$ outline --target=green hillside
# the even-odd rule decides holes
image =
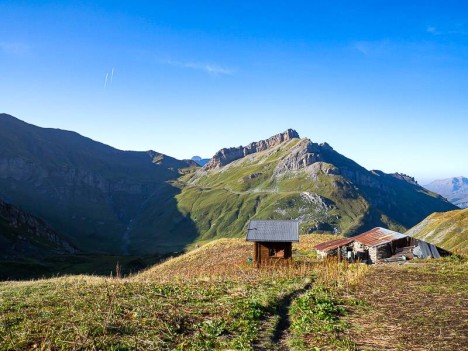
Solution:
[[[409,234],[417,238],[424,240],[447,250],[457,253],[468,255],[468,209],[463,209],[442,213],[436,213],[432,214],[408,231]]]
[[[393,230],[404,231],[432,213],[451,210],[457,208],[441,197],[419,186],[408,176],[367,170],[334,150],[330,145],[314,143],[307,139],[300,139],[298,133],[291,129],[267,139],[252,143],[244,147],[220,149],[202,169],[192,161],[181,161],[153,151],[141,152],[121,151],[69,131],[36,127],[5,114],[0,114],[0,196],[35,216],[42,218],[84,253],[104,253],[112,255],[156,255],[183,250],[187,245],[197,241],[223,237],[242,237],[249,219],[298,219],[302,233],[353,235],[376,226],[388,227]]]
[[[299,219],[301,233],[319,233],[352,235],[376,226],[383,226],[399,231],[404,231],[432,212],[452,210],[454,206],[441,197],[422,188],[409,177],[398,174],[391,175],[376,171],[369,171],[336,152],[327,144],[315,144],[306,139],[292,138],[278,142],[258,152],[251,152],[256,146],[242,152],[251,154],[238,158],[238,149],[222,149],[219,157],[237,158],[227,164],[212,168],[208,167],[216,162],[216,156],[202,169],[195,169],[172,183],[181,190],[175,197],[179,211],[196,229],[200,241],[214,238],[243,236],[249,219]],[[132,251],[144,250],[146,238],[142,233],[133,243]],[[156,225],[158,218],[153,214],[148,225]]]

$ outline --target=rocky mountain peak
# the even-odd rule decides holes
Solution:
[[[250,143],[249,145],[229,148],[224,148],[218,151],[203,168],[206,170],[220,168],[234,161],[242,158],[248,155],[266,150],[274,147],[280,144],[291,140],[300,138],[298,133],[293,129],[289,129],[284,132],[277,134],[265,140],[261,140],[257,142]]]

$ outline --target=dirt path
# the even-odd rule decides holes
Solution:
[[[291,322],[289,316],[289,309],[293,300],[311,288],[311,284],[307,284],[301,289],[295,291],[283,297],[278,304],[275,314],[271,314],[266,316],[262,323],[261,329],[258,337],[254,344],[254,351],[288,351],[289,349],[287,343]]]

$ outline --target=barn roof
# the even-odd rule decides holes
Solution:
[[[407,237],[408,236],[391,230],[379,227],[377,227],[370,230],[359,235],[353,237],[352,239],[367,246],[378,246],[389,242]]]
[[[321,251],[325,251],[325,252],[336,249],[339,247],[346,245],[354,241],[354,239],[352,238],[338,238],[340,239],[336,239],[324,242],[314,246],[315,249]]]
[[[248,241],[263,242],[299,242],[299,222],[292,220],[253,220],[249,223],[246,240]]]
[[[347,238],[341,238],[324,242],[319,244],[313,247],[317,250],[326,252],[348,244],[354,241],[361,243],[367,246],[378,246],[389,242],[407,237],[406,235],[380,227],[376,227],[368,231],[356,236]]]

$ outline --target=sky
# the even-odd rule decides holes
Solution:
[[[35,125],[71,130],[120,149],[131,150],[154,150],[179,158],[210,157],[221,148],[248,144],[291,128],[315,142],[327,142],[336,150],[367,168],[409,174],[424,184],[434,179],[468,175],[468,1],[400,1],[396,0],[340,1],[175,1],[0,1],[0,111]]]

